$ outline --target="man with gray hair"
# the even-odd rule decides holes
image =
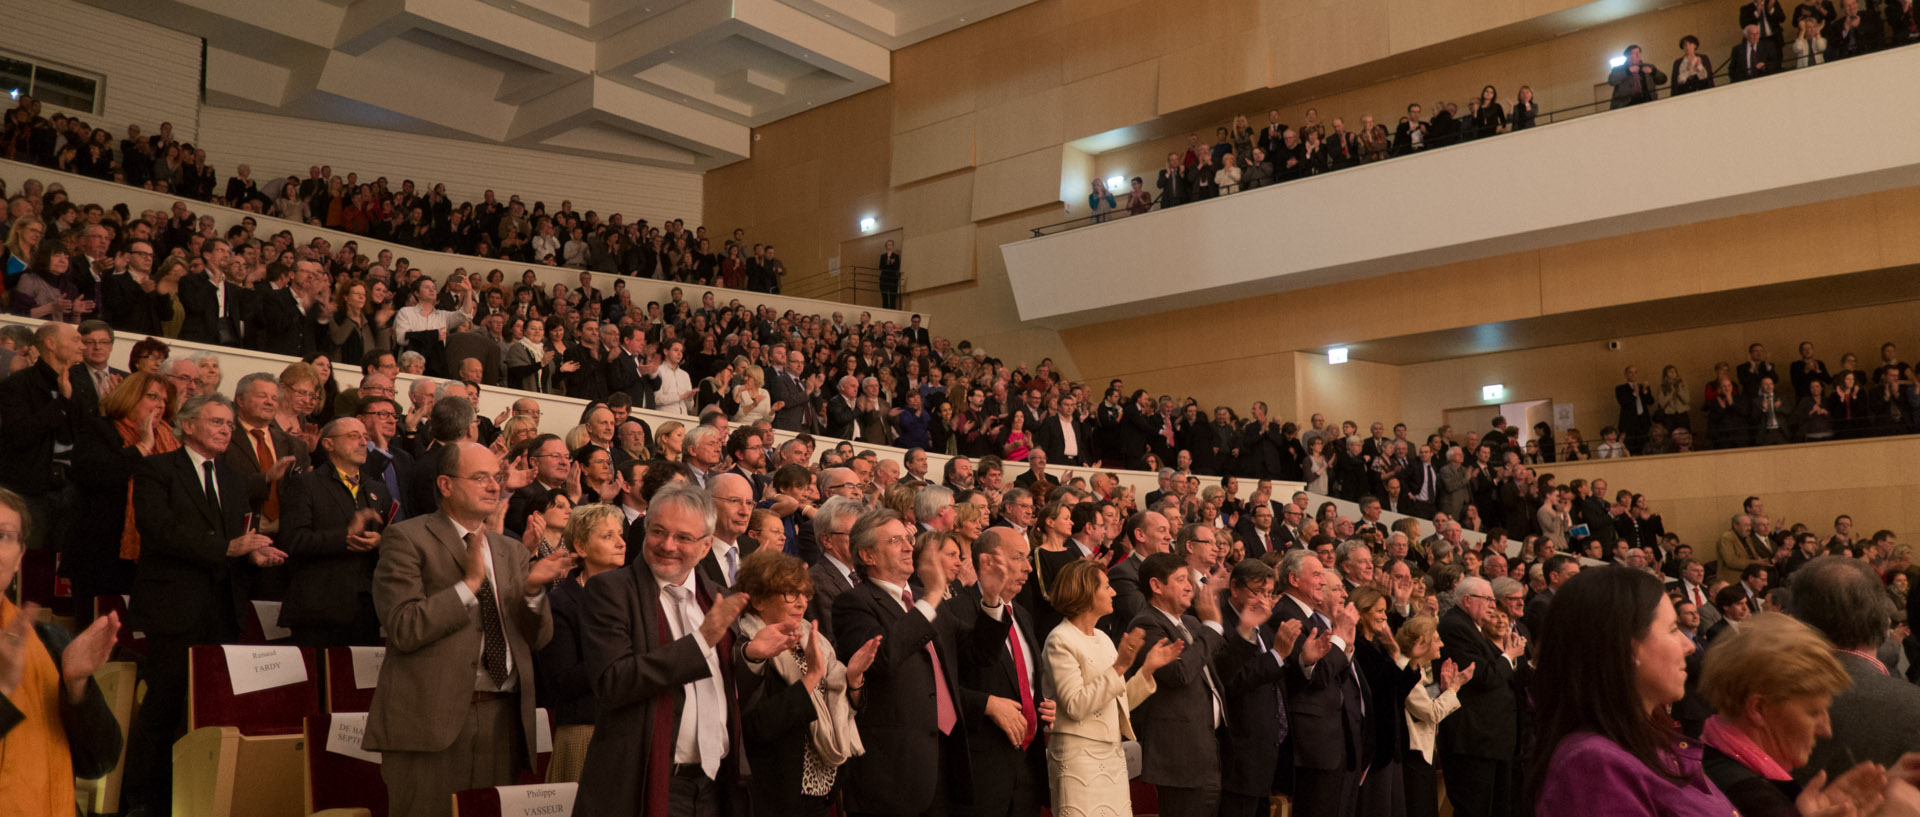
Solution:
[[[446,312],[445,371],[458,373],[468,359],[478,360],[482,366],[481,376],[477,382],[497,386],[504,385],[501,347],[483,332],[476,330],[464,313],[455,310]]]
[[[723,433],[711,426],[697,425],[685,431],[683,439],[683,450],[686,465],[692,470],[696,484],[703,488],[709,487],[710,481],[721,462],[723,450]]]
[[[1731,583],[1738,583],[1748,565],[1757,563],[1771,566],[1773,550],[1771,545],[1753,534],[1753,518],[1746,513],[1738,513],[1731,517],[1729,530],[1722,533],[1716,543],[1717,570],[1716,578]]]
[[[1822,771],[1835,776],[1864,760],[1894,766],[1906,753],[1920,750],[1920,688],[1891,675],[1876,653],[1888,635],[1893,609],[1882,581],[1867,563],[1847,557],[1829,555],[1812,560],[1794,572],[1790,589],[1794,616],[1822,633],[1835,646],[1835,656],[1852,680],[1852,685],[1833,698],[1830,710],[1831,737],[1817,740],[1807,763],[1792,774],[1801,782]]]
[[[837,386],[838,393],[828,401],[826,409],[827,421],[824,430],[826,436],[852,440],[859,438],[858,418],[859,414],[856,408],[856,403],[860,380],[852,375],[846,375],[839,380]]]
[[[914,508],[915,518],[923,530],[944,532],[952,529],[955,517],[953,491],[942,486],[934,485],[921,489],[915,497]]]
[[[309,458],[309,450],[302,440],[280,429],[275,421],[281,388],[274,374],[261,372],[247,375],[237,383],[234,401],[236,423],[233,432],[233,444],[227,446],[223,457],[247,482],[252,511],[256,513],[258,530],[269,534],[277,532],[280,515],[279,481],[285,476],[303,469]]]
[[[1365,541],[1358,539],[1350,539],[1341,543],[1336,549],[1335,558],[1343,586],[1350,595],[1356,587],[1372,584],[1375,570],[1371,552]]]
[[[814,536],[820,546],[821,558],[808,569],[814,585],[814,595],[809,609],[817,613],[821,631],[831,637],[833,600],[859,582],[850,551],[849,533],[855,521],[867,508],[851,497],[835,495],[825,499],[812,518]]]
[[[1444,768],[1448,769],[1448,792],[1460,814],[1487,815],[1511,815],[1514,792],[1514,765],[1518,757],[1518,720],[1525,639],[1511,633],[1497,642],[1483,634],[1498,608],[1491,584],[1483,578],[1468,575],[1454,587],[1459,603],[1442,615],[1438,628],[1445,658],[1461,669],[1474,667],[1474,677],[1458,689],[1461,708],[1442,722],[1436,745]]]

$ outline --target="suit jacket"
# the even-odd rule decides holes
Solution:
[[[835,652],[849,657],[875,635],[884,635],[873,663],[865,675],[864,700],[856,721],[867,752],[843,765],[841,780],[846,811],[905,814],[922,813],[932,805],[937,774],[947,774],[949,798],[970,800],[973,787],[967,734],[984,715],[986,695],[962,688],[958,666],[964,644],[970,659],[983,663],[1006,642],[1005,628],[980,625],[985,615],[966,615],[966,599],[948,599],[932,622],[917,610],[902,609],[899,600],[870,579],[837,596],[834,604]],[[939,735],[934,701],[934,672],[943,672],[958,722],[949,736]],[[941,660],[936,666],[926,648],[933,643]],[[923,773],[902,775],[900,769],[919,769]],[[937,768],[944,753],[947,769]]]
[[[1086,423],[1077,419],[1069,419],[1076,442],[1076,455],[1070,458],[1064,453],[1065,435],[1056,416],[1050,416],[1036,425],[1030,423],[1028,427],[1035,445],[1045,452],[1049,465],[1082,465],[1093,461],[1091,457],[1091,433]]]
[[[1744,39],[1733,47],[1728,59],[1729,81],[1738,82],[1772,74],[1780,71],[1780,45],[1764,37],[1754,45],[1752,64],[1748,62],[1747,45]]]
[[[1654,399],[1651,389],[1645,384],[1638,384],[1640,403],[1636,411],[1635,388],[1624,382],[1615,386],[1615,396],[1619,411],[1618,425],[1623,433],[1636,434],[1644,434],[1651,424],[1651,416],[1654,409]]]
[[[1256,530],[1250,529],[1243,531],[1239,537],[1243,544],[1246,558],[1253,559],[1259,558],[1270,550],[1285,550],[1287,543],[1280,540],[1281,529],[1277,526],[1267,531],[1267,542],[1262,542]]]
[[[1510,761],[1519,757],[1519,710],[1521,695],[1519,675],[1497,646],[1482,633],[1465,610],[1455,607],[1441,617],[1439,628],[1444,645],[1443,657],[1452,660],[1457,667],[1476,665],[1474,678],[1459,689],[1460,709],[1440,724],[1438,747],[1441,752]]]
[[[77,371],[69,373],[72,397],[60,395],[57,384],[57,375],[45,361],[38,361],[32,366],[0,381],[0,443],[0,460],[8,464],[0,470],[0,485],[28,497],[59,488],[64,483],[53,476],[54,442],[73,443],[84,419],[98,416],[97,404],[86,398],[91,392],[91,379]]]
[[[505,386],[504,369],[502,363],[503,354],[499,344],[484,333],[470,328],[462,331],[449,333],[446,340],[446,371],[451,375],[458,375],[460,363],[469,358],[480,360],[483,366],[482,383],[493,386]]]
[[[697,569],[703,580],[719,586],[724,590],[728,589],[728,584],[725,580],[725,574],[717,555],[717,543],[697,565]],[[758,539],[742,534],[736,542],[740,562],[744,564],[745,558],[759,548]]]
[[[600,574],[587,582],[583,613],[586,668],[599,712],[576,799],[576,815],[618,815],[665,813],[673,744],[686,694],[685,685],[713,675],[696,632],[672,639],[658,582],[643,559],[623,568]],[[729,633],[716,646],[728,709],[729,753],[721,772],[724,786],[732,784],[744,754],[737,684],[745,654]],[[719,597],[721,588],[696,577],[702,608]]]
[[[1290,729],[1288,744],[1281,757],[1290,767],[1326,771],[1358,771],[1367,758],[1367,736],[1360,710],[1359,682],[1349,656],[1336,648],[1312,666],[1310,674],[1298,660],[1289,660],[1284,668],[1283,678]],[[1316,617],[1308,617],[1293,598],[1284,596],[1276,600],[1271,619],[1276,625],[1291,620],[1303,620],[1301,635],[1287,651],[1289,656],[1298,657],[1301,644],[1317,630],[1325,628]]]
[[[128,273],[115,273],[107,276],[102,286],[104,301],[101,305],[102,317],[117,330],[152,335],[161,335],[162,321],[171,317],[172,310],[171,299],[146,290]],[[184,303],[185,290],[184,286],[181,295]],[[183,282],[196,276],[189,275]]]
[[[1161,640],[1186,640],[1187,647],[1176,660],[1152,673],[1157,687],[1153,695],[1135,706],[1132,718],[1143,750],[1142,782],[1173,787],[1198,787],[1219,776],[1219,745],[1214,726],[1215,686],[1224,695],[1224,685],[1216,679],[1209,683],[1214,658],[1223,648],[1224,638],[1189,613],[1179,616],[1187,634],[1177,631],[1163,612],[1150,606],[1136,614],[1127,629],[1143,629],[1148,644]],[[1143,650],[1128,674],[1139,672],[1145,658]],[[1224,696],[1220,701],[1224,716]]]
[[[239,636],[239,625],[253,568],[246,559],[226,556],[230,541],[242,534],[242,520],[247,511],[244,481],[230,466],[214,458],[218,505],[209,501],[204,492],[204,475],[192,462],[186,448],[148,457],[134,477],[133,498],[136,524],[141,535],[142,552],[132,590],[128,621],[130,629],[157,635],[181,636],[202,643],[230,642]]]
[[[1102,628],[1116,641],[1127,632],[1127,627],[1138,613],[1147,607],[1146,597],[1138,574],[1142,560],[1136,553],[1122,560],[1108,571],[1109,586],[1114,590],[1113,613],[1102,620]]]
[[[369,750],[440,752],[452,745],[466,720],[483,640],[479,610],[464,603],[455,585],[464,582],[466,550],[451,519],[441,512],[397,523],[384,531],[371,587],[375,608],[387,635],[388,648],[371,705],[363,743]],[[552,619],[544,593],[531,605],[520,595],[529,569],[523,545],[499,534],[487,533],[503,628],[518,685],[519,726],[530,763],[535,743],[536,686],[533,653],[552,638]]]
[[[1263,624],[1258,633],[1259,644],[1242,639],[1237,632],[1237,614],[1223,598],[1221,610],[1228,630],[1215,666],[1225,688],[1227,724],[1221,747],[1221,787],[1228,793],[1266,797],[1271,791],[1280,749],[1287,736],[1287,725],[1283,718],[1284,664],[1273,655],[1274,629]]]
[[[268,496],[270,486],[263,471],[272,467],[272,463],[259,463],[256,458],[255,443],[247,430],[236,419],[231,442],[222,458],[245,480],[250,503],[247,510],[259,514]],[[305,470],[310,460],[310,453],[303,441],[282,430],[276,425],[271,425],[268,430],[275,458],[294,457],[294,464],[282,479],[286,480]]]
[[[288,478],[283,486],[281,528],[277,546],[288,554],[289,583],[280,616],[280,626],[344,626],[352,624],[363,596],[369,596],[379,550],[355,552],[348,550],[347,531],[355,515],[362,509],[373,509],[383,521],[394,498],[378,476],[360,469],[360,489],[357,496],[344,484],[330,461],[319,468]]]
[[[1438,468],[1437,474],[1440,485],[1437,504],[1439,510],[1455,518],[1459,517],[1470,496],[1471,490],[1471,483],[1464,465],[1455,465],[1451,462]]]
[[[977,628],[1002,632],[1000,648],[980,661],[965,662],[961,668],[961,682],[966,689],[1020,703],[1019,676],[1024,673],[1036,707],[1041,700],[1047,661],[1043,651],[1044,639],[1049,630],[1040,630],[1025,609],[1015,604],[1003,604],[1000,622],[981,614]],[[1028,778],[1045,791],[1046,771],[1045,743],[1038,731],[1025,750],[1011,743],[1004,732],[987,717],[971,723],[968,738],[971,766],[975,783],[974,800],[977,813],[989,815],[1009,814],[1012,785],[1021,766],[1026,767]],[[1025,664],[1015,665],[1010,647],[1011,635],[1005,629],[1008,615],[1016,622]],[[977,605],[979,597],[977,589],[969,588],[960,594]]]
[[[826,404],[826,424],[823,431],[826,436],[852,440],[856,426],[857,410],[843,395],[835,394]]]
[[[185,313],[179,339],[212,344],[221,344],[223,336],[234,340],[243,337],[242,321],[247,320],[252,293],[244,287],[231,282],[224,282],[217,287],[206,274],[189,274],[180,281],[178,298]],[[224,316],[220,307],[220,290],[225,292],[227,309]]]
[[[317,350],[318,330],[313,313],[303,313],[291,289],[256,290],[258,307],[248,328],[254,335],[253,347],[266,352],[297,357],[303,357]]]
[[[770,371],[766,385],[770,402],[785,404],[773,415],[774,426],[780,430],[799,431],[804,424],[809,396],[803,384],[795,381],[782,371]]]
[[[839,596],[854,586],[842,572],[823,556],[808,568],[814,589],[814,594],[808,609],[823,632],[832,640],[834,636],[832,610],[834,602]]]
[[[1882,672],[1880,668],[1851,653],[1835,652],[1835,656],[1852,680],[1852,686],[1834,696],[1830,713],[1833,737],[1816,740],[1808,764],[1793,773],[1796,781],[1804,781],[1821,770],[1836,776],[1861,761],[1890,763],[1898,760],[1903,753],[1920,750],[1920,687]]]
[[[655,404],[655,394],[661,385],[661,378],[657,373],[647,374],[641,371],[637,357],[622,352],[606,364],[608,386],[611,391],[625,392],[632,400],[632,405],[643,408],[653,408]]]

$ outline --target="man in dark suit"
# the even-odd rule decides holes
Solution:
[[[1277,541],[1273,528],[1274,514],[1270,503],[1262,502],[1248,514],[1251,524],[1240,536],[1246,557],[1250,559],[1258,559],[1267,552],[1284,548],[1284,544]]]
[[[1526,603],[1523,620],[1529,632],[1538,633],[1544,625],[1544,620],[1557,589],[1580,571],[1579,559],[1569,554],[1557,553],[1546,560],[1542,568],[1546,588],[1537,593]]]
[[[1218,731],[1226,725],[1224,686],[1212,665],[1223,644],[1217,594],[1197,591],[1185,562],[1168,552],[1151,556],[1141,563],[1140,574],[1150,605],[1134,616],[1127,629],[1144,631],[1146,644],[1178,640],[1186,645],[1177,659],[1152,673],[1157,686],[1155,693],[1133,709],[1132,719],[1144,753],[1140,781],[1155,785],[1161,814],[1170,817],[1206,817],[1217,814],[1221,790]],[[1130,673],[1140,670],[1146,656],[1140,655]]]
[[[754,505],[752,488],[746,479],[737,474],[728,472],[714,474],[707,479],[706,489],[717,510],[708,554],[700,563],[698,569],[702,579],[724,588],[733,588],[736,584],[740,564],[759,547],[759,542],[747,534]]]
[[[947,600],[948,583],[942,560],[928,559],[916,572],[925,593],[917,599],[907,588],[915,574],[913,536],[900,515],[878,508],[861,516],[851,530],[851,550],[863,580],[836,599],[833,612],[836,652],[849,655],[880,635],[879,653],[866,673],[864,706],[856,718],[867,753],[842,766],[844,805],[848,814],[941,815],[970,807],[974,789],[968,737],[962,722],[987,717],[987,695],[962,688],[958,668],[963,648],[971,661],[986,663],[1007,643],[1006,622],[993,619],[985,597],[978,607],[963,599]],[[899,769],[917,769],[923,772],[902,776]]]
[[[1083,465],[1090,461],[1090,433],[1084,422],[1078,419],[1075,414],[1077,403],[1071,395],[1060,398],[1058,412],[1029,425],[1035,445],[1039,450],[1044,451],[1048,462],[1071,466]]]
[[[1769,75],[1780,70],[1781,47],[1777,40],[1762,37],[1760,26],[1756,24],[1746,24],[1743,30],[1743,40],[1734,46],[1728,58],[1730,82],[1737,82]]]
[[[1109,586],[1114,590],[1113,613],[1101,622],[1101,628],[1116,639],[1126,633],[1125,627],[1148,605],[1145,587],[1140,578],[1140,567],[1145,559],[1155,554],[1170,552],[1172,543],[1172,529],[1166,517],[1156,511],[1138,511],[1124,521],[1118,541],[1124,542],[1131,553],[1108,571]]]
[[[1272,619],[1278,627],[1297,622],[1300,632],[1288,649],[1283,679],[1290,734],[1281,751],[1280,781],[1293,797],[1294,813],[1303,817],[1350,817],[1355,808],[1367,737],[1361,717],[1359,678],[1346,651],[1333,648],[1336,636],[1351,645],[1357,619],[1351,607],[1339,605],[1332,620],[1321,612],[1330,593],[1341,593],[1339,582],[1311,551],[1303,548],[1289,551],[1276,567],[1276,587],[1282,594],[1275,601]]]
[[[130,733],[126,787],[129,801],[156,814],[170,811],[172,745],[181,732],[188,689],[188,655],[192,645],[232,643],[238,639],[253,565],[271,565],[286,557],[266,537],[243,526],[249,509],[245,481],[222,457],[232,437],[233,408],[223,396],[207,395],[189,398],[175,414],[183,432],[181,449],[148,458],[134,478],[133,499],[135,518],[143,546],[131,597],[128,627],[147,634],[148,650],[141,674],[149,689]]]
[[[324,275],[317,262],[304,260],[297,263],[286,287],[275,288],[270,285],[256,291],[257,308],[248,327],[253,336],[252,346],[260,351],[303,358],[317,349],[318,319],[324,307],[316,294],[316,288],[324,288]]]
[[[304,470],[309,460],[309,451],[303,441],[281,430],[274,421],[280,394],[279,383],[271,373],[254,373],[243,377],[236,386],[234,404],[236,415],[234,444],[225,447],[224,459],[246,481],[250,510],[257,514],[256,527],[269,535],[277,530],[281,512],[280,483],[286,475]]]
[[[1222,789],[1220,813],[1224,817],[1254,817],[1267,814],[1281,747],[1288,733],[1283,687],[1285,653],[1296,641],[1303,623],[1296,618],[1275,628],[1266,626],[1273,610],[1273,570],[1257,558],[1250,558],[1233,567],[1221,612],[1227,634],[1217,661],[1217,671],[1225,686],[1228,725],[1222,739]]]
[[[357,403],[354,416],[361,421],[367,436],[368,456],[365,469],[368,478],[379,481],[385,485],[391,497],[398,502],[400,509],[391,521],[399,521],[417,515],[408,486],[412,483],[415,467],[413,456],[394,436],[397,427],[398,405],[389,397],[364,397]]]
[[[608,362],[608,385],[611,391],[624,392],[631,398],[633,407],[653,408],[656,394],[661,384],[658,368],[660,362],[657,355],[650,355],[644,330],[638,324],[621,328],[620,347],[611,353]]]
[[[1784,44],[1783,26],[1785,22],[1785,15],[1782,5],[1776,0],[1749,0],[1740,8],[1739,23],[1743,29],[1751,27],[1769,42],[1777,49]]]
[[[356,418],[337,418],[322,428],[320,445],[326,460],[321,466],[286,480],[279,547],[289,555],[289,581],[278,624],[291,630],[295,644],[318,647],[381,644],[380,625],[371,597],[371,583],[383,526],[395,500],[387,484],[369,470],[366,427]]]
[[[1408,513],[1425,518],[1431,518],[1437,506],[1441,491],[1438,473],[1441,464],[1435,463],[1431,445],[1423,444],[1417,448],[1415,458],[1401,474],[1403,490],[1412,509]]]
[[[815,617],[822,632],[832,638],[834,633],[832,613],[834,601],[860,581],[849,546],[849,534],[856,519],[865,511],[865,507],[855,500],[844,496],[830,496],[819,508],[812,521],[815,535],[820,547],[819,559],[810,566],[809,573],[813,580],[814,595],[808,612]],[[852,479],[849,471],[842,479]]]
[[[844,375],[836,384],[837,394],[826,402],[826,423],[823,430],[826,436],[848,439],[855,439],[858,429],[857,421],[859,414],[855,404],[860,381],[852,375]]]
[[[531,563],[520,543],[485,531],[486,521],[503,502],[499,457],[475,442],[442,445],[433,461],[440,511],[391,526],[383,533],[373,580],[373,601],[388,638],[388,650],[369,713],[363,746],[382,753],[382,773],[393,815],[444,815],[453,792],[511,784],[518,773],[531,768],[536,736],[533,652],[546,644],[553,632],[545,588],[572,567],[571,551],[563,550]]]
[[[788,431],[800,431],[806,419],[808,397],[807,389],[799,371],[788,368],[788,359],[803,359],[797,351],[789,357],[782,357],[776,361],[770,361],[772,367],[766,372],[768,380],[766,384],[771,405],[776,406],[773,419],[775,428]],[[775,349],[774,355],[788,355],[785,349]]]
[[[1447,792],[1460,813],[1501,817],[1514,813],[1514,764],[1518,757],[1521,672],[1526,641],[1515,634],[1497,643],[1483,634],[1483,628],[1497,609],[1490,583],[1478,577],[1467,577],[1457,585],[1458,605],[1443,615],[1439,624],[1444,656],[1458,667],[1475,666],[1475,676],[1459,689],[1460,709],[1442,721],[1436,746],[1442,767],[1448,769]]]
[[[1019,595],[1030,573],[1029,546],[1025,539],[1004,528],[986,530],[974,541],[973,556],[979,581],[961,595],[979,601],[990,621],[977,622],[978,628],[993,629],[1012,621],[1000,647],[984,660],[963,662],[961,672],[962,686],[986,695],[988,717],[969,722],[968,744],[974,781],[974,811],[984,817],[1037,817],[1049,800],[1044,743],[1039,732],[1053,720],[1054,704],[1041,696],[1046,665],[1043,651],[1046,634],[1021,605],[1012,603],[989,605],[987,601],[1010,601]]]
[[[216,265],[209,262],[203,272],[188,274],[180,280],[178,298],[185,313],[180,332],[180,339],[204,343],[238,346],[243,338],[243,322],[249,318],[248,309],[253,292],[227,278],[227,264]],[[224,246],[224,243],[210,242],[213,246]]]
[[[751,641],[736,638],[730,629],[748,601],[743,593],[722,597],[722,588],[697,576],[696,565],[708,555],[714,506],[705,493],[687,483],[671,483],[656,493],[648,506],[641,557],[623,568],[599,576],[587,586],[585,650],[599,708],[576,805],[582,814],[744,814],[739,778],[744,751],[736,679],[740,660],[762,661],[797,644],[797,620],[763,628]],[[692,721],[693,741],[677,740],[684,721]]]
[[[469,359],[478,360],[482,365],[481,384],[496,386],[505,385],[500,345],[468,320],[464,314],[456,311],[449,314],[447,321],[448,334],[446,338],[445,359],[446,371],[460,373],[463,362]]]
[[[154,248],[151,242],[139,238],[122,242],[115,264],[120,271],[96,270],[104,279],[101,286],[103,295],[102,315],[116,330],[153,335],[161,334],[163,320],[171,317],[171,300],[153,291],[155,282],[150,278],[154,260]]]
[[[1625,368],[1625,382],[1616,386],[1615,394],[1618,411],[1617,427],[1628,450],[1638,454],[1645,446],[1646,438],[1651,426],[1654,401],[1651,389],[1645,384],[1640,382],[1638,368],[1630,365]],[[1551,444],[1551,440],[1541,441],[1543,445]]]
[[[1762,375],[1755,392],[1749,392],[1749,425],[1753,435],[1752,444],[1758,446],[1783,444],[1788,442],[1792,411],[1789,404],[1776,390],[1776,382],[1771,375]]]
[[[1742,395],[1752,395],[1760,392],[1760,381],[1764,378],[1772,378],[1777,383],[1779,379],[1776,367],[1767,360],[1767,351],[1762,343],[1751,343],[1748,349],[1749,359],[1735,368],[1735,377]]]
[[[1123,412],[1118,437],[1120,459],[1125,467],[1139,468],[1144,466],[1146,455],[1159,427],[1150,399],[1144,390],[1137,390]]]

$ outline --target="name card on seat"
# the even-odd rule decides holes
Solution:
[[[350,648],[352,660],[354,682],[357,689],[371,689],[376,687],[386,651],[385,647],[355,646]]]
[[[241,695],[304,682],[308,680],[306,665],[298,647],[271,647],[227,645],[223,647],[234,695]]]
[[[545,708],[536,708],[536,754],[547,754],[553,752],[553,735],[549,711]]]
[[[292,636],[290,629],[278,625],[282,602],[257,600],[251,602],[259,622],[264,639],[268,641],[278,641]]]
[[[381,753],[362,749],[362,742],[368,718],[368,713],[333,713],[330,717],[326,747],[326,751],[374,763],[380,763],[382,759]]]
[[[577,790],[577,783],[550,784],[495,787],[500,799],[500,817],[565,817],[572,812]]]

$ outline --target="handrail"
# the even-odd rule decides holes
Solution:
[[[1123,206],[1113,210],[1031,228],[1032,237],[1039,238],[1084,227],[1151,213],[1167,209],[1164,196],[1156,196],[1148,209],[1139,213],[1133,213]],[[1257,188],[1243,188],[1237,192],[1245,193],[1252,189],[1263,189],[1312,176],[1321,176],[1357,167],[1376,165],[1382,162],[1428,154],[1441,149],[1516,133],[1511,129],[1503,132],[1432,146],[1412,154],[1391,155],[1383,159],[1370,162],[1358,161],[1328,170],[1288,179],[1275,179]],[[1611,100],[1598,100],[1588,103],[1536,114],[1535,129],[1611,109]],[[1712,87],[1693,92],[1698,93],[1723,87],[1728,84],[1731,76],[1731,61],[1720,64],[1710,76],[1714,83]],[[1656,102],[1673,97],[1671,78],[1669,82],[1656,88],[1654,98],[1638,104]],[[1775,74],[1821,67],[1829,63],[1823,62],[1799,68],[1784,68]],[[1790,59],[1783,56],[1783,64],[1790,63]]]

